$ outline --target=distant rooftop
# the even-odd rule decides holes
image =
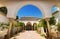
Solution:
[[[40,19],[41,18],[33,17],[20,17],[22,18],[18,20],[25,21],[36,21]]]

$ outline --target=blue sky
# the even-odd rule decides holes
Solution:
[[[57,7],[55,6],[53,6],[51,10],[52,13],[56,11],[57,11]]]
[[[42,18],[43,17],[42,14],[41,10],[38,10],[40,9],[33,5],[27,5],[25,6],[24,6],[20,9],[19,9],[17,13],[19,13],[16,15],[20,18],[19,19],[22,17],[33,17]],[[55,7],[53,7],[51,11],[52,12],[56,11],[57,8]]]

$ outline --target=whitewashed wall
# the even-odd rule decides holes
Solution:
[[[0,22],[7,23],[9,22],[8,18],[4,16],[0,15]]]
[[[41,10],[43,15],[43,18],[48,18],[52,16],[51,13],[51,9],[55,4],[55,2],[47,1],[0,1],[0,4],[2,4],[6,6],[8,10],[7,17],[10,18],[14,18],[15,20],[18,10],[20,9],[24,6],[30,4],[34,5],[35,6]],[[37,14],[37,13],[36,12],[36,14]],[[2,21],[2,18],[1,19]],[[5,18],[4,17],[4,19],[5,19]]]
[[[8,11],[7,17],[12,18],[16,18],[16,15],[19,9],[23,7],[25,5],[31,4],[37,7],[42,11],[43,17],[43,18],[47,18],[51,17],[51,9],[53,5],[54,7],[55,3],[56,2],[44,1],[0,1],[0,4],[3,4],[7,7]]]

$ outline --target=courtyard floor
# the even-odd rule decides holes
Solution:
[[[46,39],[38,34],[37,33],[36,31],[26,31],[21,33],[20,32],[17,36],[10,38],[13,39],[15,38],[16,39]]]

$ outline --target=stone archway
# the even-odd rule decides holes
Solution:
[[[33,30],[36,30],[37,28],[37,23],[33,23]]]
[[[24,3],[23,1],[22,4],[17,6],[16,10],[15,14],[16,12],[15,17],[16,17],[18,10],[25,6],[30,4],[37,7],[37,9],[38,7],[40,11],[41,10],[43,18],[46,16],[44,15],[44,13],[45,15],[44,10],[42,6],[40,6],[40,4],[36,2],[29,1]]]
[[[26,30],[33,30],[32,27],[33,29],[31,22],[27,22],[26,26],[25,27]]]
[[[18,10],[20,9],[24,6],[30,4],[34,5],[35,6],[41,10],[43,17],[44,18],[48,18],[52,17],[51,10],[51,8],[55,3],[50,2],[52,3],[48,2],[44,1],[45,2],[41,1],[43,2],[39,1],[41,2],[35,1],[22,1],[18,2],[14,1],[16,2],[9,2],[10,4],[8,7],[6,3],[6,5],[8,8],[8,12],[7,17],[10,18],[14,18],[15,20]],[[47,16],[47,14],[48,14],[48,15]]]

